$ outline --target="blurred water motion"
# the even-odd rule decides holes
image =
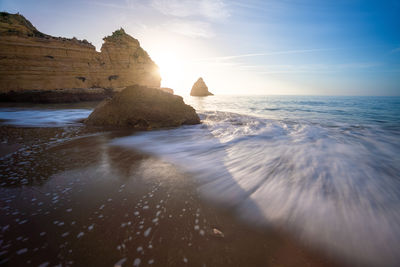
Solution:
[[[114,140],[112,144],[138,149],[161,157],[194,174],[205,197],[233,207],[239,215],[253,223],[263,223],[287,229],[303,240],[350,261],[370,265],[396,265],[400,260],[398,250],[400,243],[400,98],[392,98],[274,97],[214,97],[205,99],[188,99],[200,112],[204,124],[199,126],[143,133]]]
[[[400,98],[369,97],[233,97],[214,96],[209,98],[186,98],[185,102],[194,105],[201,117],[204,124],[150,132],[109,136],[105,145],[129,147],[154,155],[172,163],[191,174],[196,180],[199,190],[205,198],[229,206],[252,225],[265,224],[287,230],[303,241],[351,263],[375,266],[396,266],[400,260],[399,250],[400,241]],[[0,109],[0,117],[4,124],[30,127],[37,126],[39,137],[41,127],[55,126],[62,127],[74,125],[76,129],[85,129],[76,121],[87,116],[91,110],[91,106],[60,109],[44,107],[8,108]],[[30,175],[33,169],[25,169],[18,165],[13,172]],[[67,131],[56,135],[67,139],[76,135]],[[34,164],[48,165],[51,171],[51,160],[41,161],[34,160]],[[11,172],[6,165],[3,170],[11,180]],[[89,163],[97,157],[88,156]],[[104,161],[105,166],[111,163],[109,159]],[[51,151],[46,151],[45,155],[49,157]],[[71,163],[81,165],[80,160]],[[61,128],[54,128],[57,133]],[[117,157],[117,165],[121,158]]]

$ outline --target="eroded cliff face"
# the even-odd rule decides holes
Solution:
[[[70,39],[50,36],[40,32],[27,20],[21,15],[2,12],[0,16],[0,93],[21,92],[36,90],[44,91],[62,89],[68,89],[69,93],[75,91],[70,89],[106,88],[118,91],[127,86],[136,84],[151,87],[160,87],[160,78],[158,67],[140,46],[139,41],[128,35],[122,28],[116,31],[110,36],[104,38],[104,43],[101,48],[101,52],[97,52],[94,46],[84,40]]]

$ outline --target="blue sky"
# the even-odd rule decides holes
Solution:
[[[14,13],[19,12],[31,21],[40,31],[57,36],[74,37],[90,40],[100,51],[102,38],[121,26],[140,42],[160,67],[164,86],[173,87],[179,94],[188,94],[192,83],[202,75],[212,92],[222,94],[301,94],[324,95],[400,95],[400,18],[400,1],[333,1],[267,0],[263,1],[185,0],[131,0],[43,1],[1,0],[0,10]]]

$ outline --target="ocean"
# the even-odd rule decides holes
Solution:
[[[148,132],[138,132],[128,136],[114,138],[109,142],[110,146],[129,148],[149,154],[175,165],[192,176],[198,185],[198,191],[207,201],[230,208],[244,221],[252,225],[273,227],[289,232],[301,241],[319,248],[331,255],[341,257],[350,261],[374,266],[395,265],[400,262],[400,138],[400,97],[339,97],[317,96],[214,96],[205,98],[185,97],[185,102],[194,106],[203,124]],[[92,107],[64,108],[35,106],[30,108],[10,107],[0,109],[1,123],[29,127],[63,127],[71,125],[79,125],[78,120],[87,117]]]
[[[203,125],[168,130],[143,133],[115,140],[116,145],[129,146],[161,157],[194,174],[201,185],[199,189],[206,198],[231,207],[236,210],[238,215],[251,223],[264,224],[289,230],[300,239],[325,249],[330,253],[372,265],[392,264],[400,262],[399,250],[400,246],[400,97],[340,97],[306,96],[215,96],[204,98],[185,98],[185,102],[195,107],[202,119]]]

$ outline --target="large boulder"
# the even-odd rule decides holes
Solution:
[[[152,88],[136,85],[125,88],[120,92],[116,93],[112,98],[105,100],[99,104],[89,116],[85,122],[87,125],[102,126],[127,127],[135,128],[145,130],[167,127],[174,127],[186,124],[192,125],[200,123],[200,120],[194,109],[190,106],[185,104],[182,97],[165,92],[157,88]]]
[[[168,93],[173,94],[174,94],[174,90],[170,88],[164,87],[160,87],[160,91],[161,90]]]
[[[213,95],[212,93],[208,91],[208,88],[203,79],[200,77],[194,84],[191,90],[190,96],[206,96]]]

